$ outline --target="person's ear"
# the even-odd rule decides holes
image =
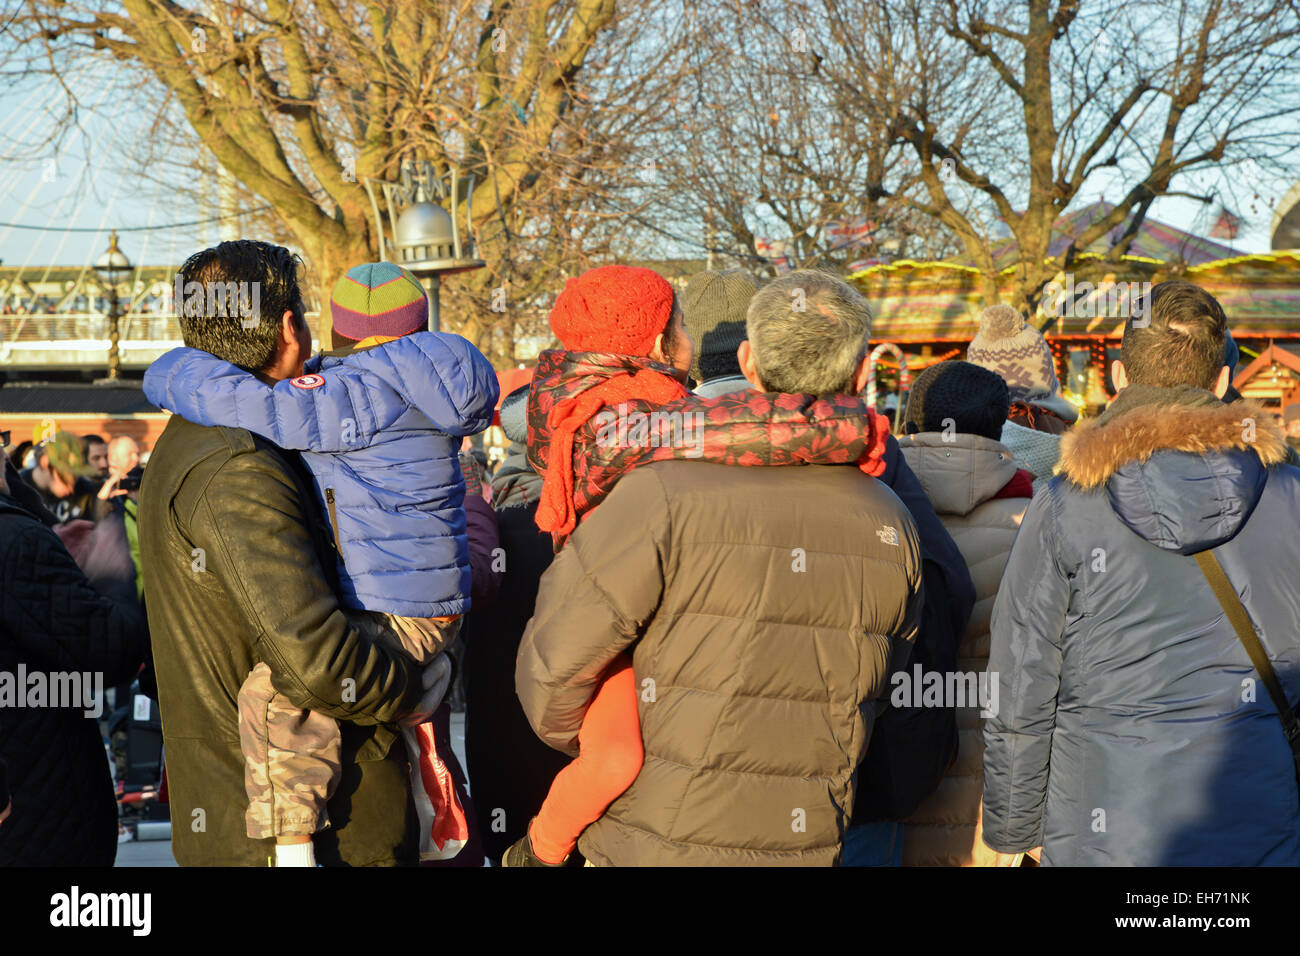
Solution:
[[[747,339],[739,344],[737,351],[737,358],[742,374],[754,389],[761,392],[765,390],[760,380],[751,345]]]
[[[1128,386],[1129,383],[1126,370],[1121,360],[1115,359],[1112,363],[1111,369],[1112,375],[1112,382],[1114,385],[1117,393]]]
[[[871,363],[868,356],[864,356],[860,359],[854,374],[853,381],[853,394],[858,395],[862,394],[865,390],[867,386],[871,371]]]
[[[1232,370],[1229,366],[1225,365],[1220,371],[1213,391],[1216,397],[1222,399],[1227,392],[1231,384],[1232,378]]]
[[[298,327],[296,317],[292,309],[285,311],[282,317],[282,321],[280,333],[283,344],[287,346],[297,347]]]
[[[664,335],[661,331],[656,337],[647,357],[652,361],[662,364],[671,364],[663,349],[663,343]]]

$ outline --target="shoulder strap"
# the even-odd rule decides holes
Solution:
[[[1300,768],[1300,723],[1288,701],[1281,685],[1245,609],[1212,550],[1196,553],[1195,559],[1248,654],[1253,665],[1261,677],[1275,705],[1289,744]]]

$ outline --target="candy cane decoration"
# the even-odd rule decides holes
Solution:
[[[876,384],[876,373],[877,365],[883,352],[891,354],[899,363],[898,393],[899,405],[896,413],[895,428],[902,419],[905,397],[910,388],[910,374],[907,368],[906,356],[898,345],[883,341],[870,352],[868,359],[869,374],[866,390],[866,401],[869,408],[875,410],[877,393]]]

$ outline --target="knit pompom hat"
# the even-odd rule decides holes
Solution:
[[[656,336],[665,331],[671,319],[674,293],[672,286],[654,271],[645,268],[610,265],[596,268],[568,281],[556,300],[550,315],[550,326],[565,350],[605,352],[642,357],[647,356],[654,345]]]
[[[905,421],[907,433],[943,432],[949,420],[957,433],[976,435],[999,441],[1010,405],[1008,386],[999,375],[983,367],[965,361],[944,361],[926,368],[916,379],[908,396]]]
[[[414,275],[393,263],[378,262],[359,265],[349,270],[334,286],[331,297],[331,317],[334,331],[344,338],[359,341],[374,336],[399,337],[427,327],[428,317],[428,302],[425,292]]]
[[[1007,382],[1012,402],[1022,401],[1041,406],[1055,412],[1070,422],[1078,420],[1078,409],[1063,398],[1051,351],[1041,333],[1027,324],[1023,316],[1011,306],[1000,304],[986,308],[981,314],[978,331],[967,350],[966,360],[996,373]]]
[[[692,377],[701,382],[724,376],[741,374],[737,354],[738,346],[747,338],[746,315],[750,301],[759,288],[758,279],[740,268],[722,271],[711,270],[695,274],[688,281],[682,296],[682,305],[685,328],[695,347]]]

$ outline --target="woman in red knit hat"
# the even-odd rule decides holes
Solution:
[[[855,463],[869,474],[880,475],[889,424],[859,399],[849,396],[782,395],[747,391],[705,399],[690,392],[684,384],[694,353],[672,285],[650,269],[613,265],[597,268],[567,282],[550,315],[550,325],[564,349],[542,352],[528,397],[528,459],[545,481],[536,519],[540,528],[551,533],[557,551],[628,470],[655,460],[689,459],[746,466]],[[579,736],[580,755],[558,775],[526,835],[505,852],[503,866],[563,865],[581,834],[635,780],[644,758],[631,657],[623,654],[608,670],[584,717]],[[677,429],[667,436],[650,424],[657,420]]]

